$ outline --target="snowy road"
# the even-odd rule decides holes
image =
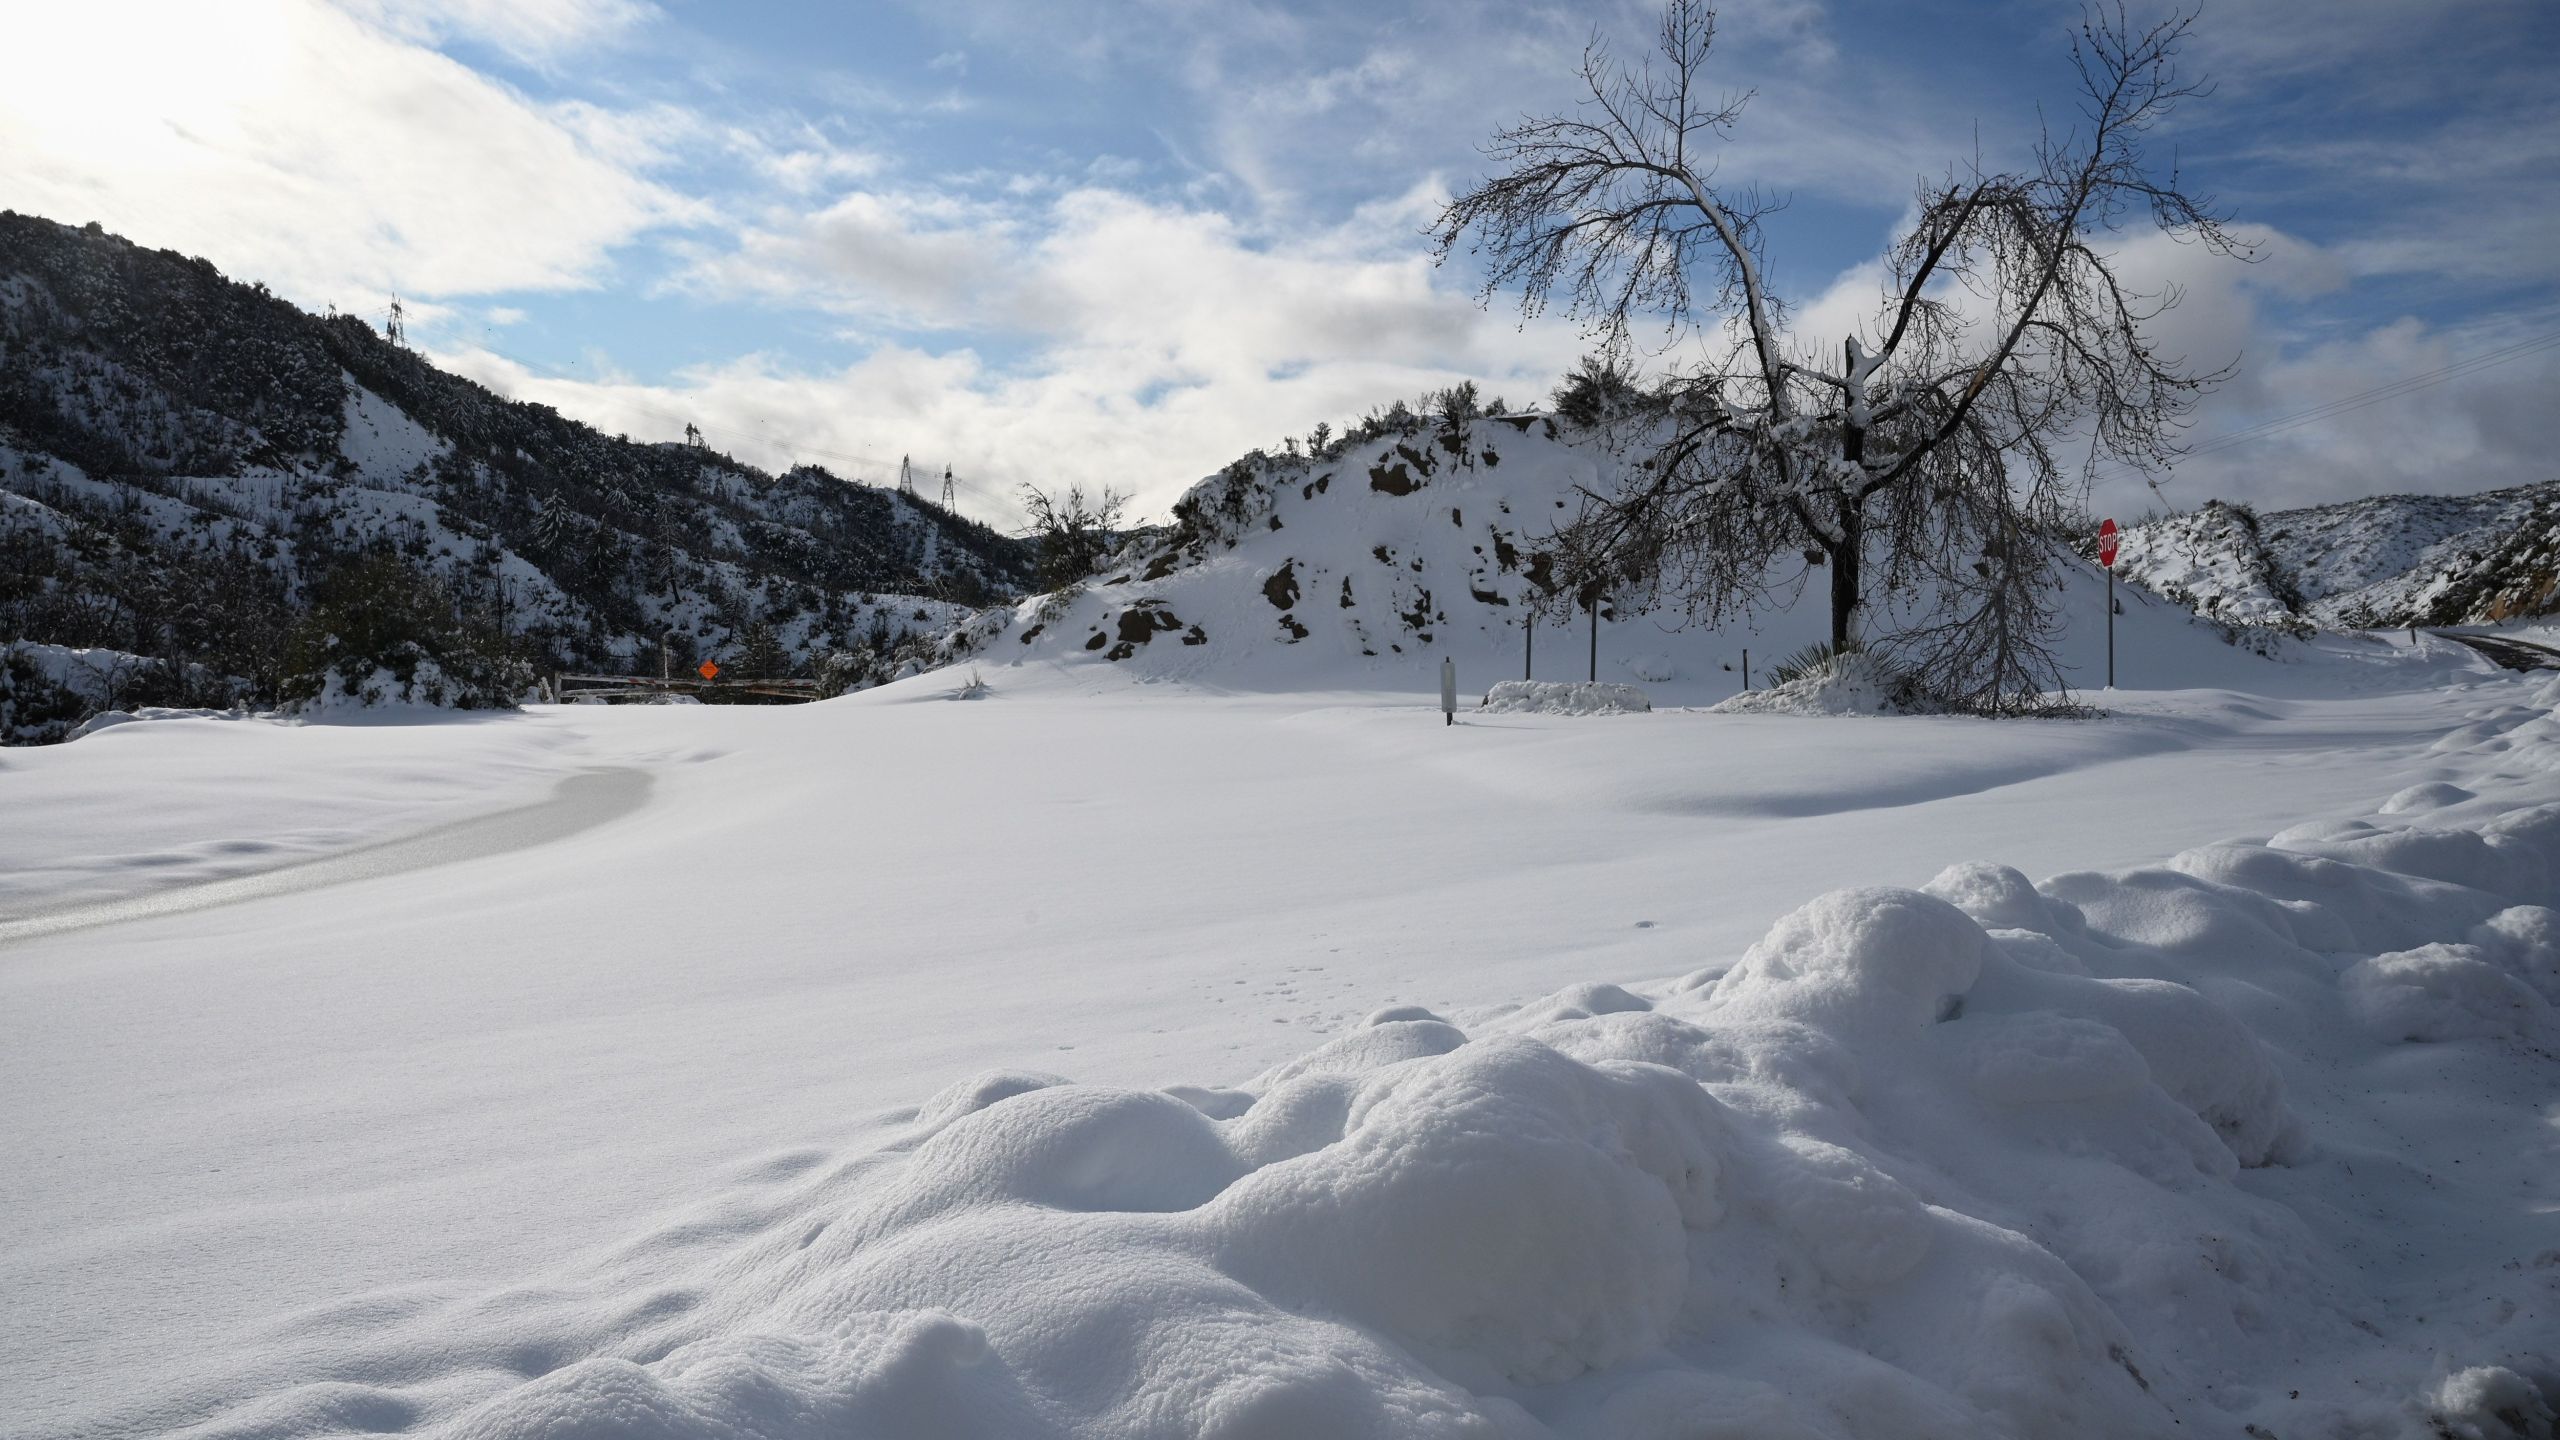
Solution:
[[[2521,671],[2560,669],[2560,651],[2546,645],[2508,635],[2477,635],[2438,630],[2439,635],[2471,647],[2506,669]]]
[[[577,1264],[733,1185],[869,1142],[954,1078],[1006,1065],[1134,1086],[1226,1082],[1294,1054],[1383,1004],[1419,1003],[1463,1020],[1579,980],[1652,981],[1735,956],[1785,911],[1839,884],[1917,884],[1962,859],[2011,864],[2033,875],[2138,864],[2208,840],[2267,836],[2307,816],[2367,812],[2387,794],[2449,775],[2438,742],[2512,703],[2521,683],[2458,668],[2411,683],[2357,677],[2295,699],[2200,691],[2120,696],[2110,721],[1996,726],[1965,720],[1815,721],[1673,712],[1592,722],[1492,716],[1444,732],[1427,706],[1387,699],[1010,692],[962,705],[914,685],[799,710],[552,710],[448,735],[556,757],[553,800],[293,869],[62,914],[93,929],[18,932],[0,960],[0,1140],[4,1142],[0,1407],[17,1435],[65,1435],[107,1417],[194,1415],[307,1371],[348,1316],[412,1314]],[[118,751],[179,769],[227,740],[210,722],[172,722]],[[67,763],[51,777],[53,804],[111,798],[120,776]]]

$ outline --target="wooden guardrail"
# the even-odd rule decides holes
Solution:
[[[555,701],[589,698],[609,699],[650,697],[665,694],[710,694],[750,695],[803,702],[819,699],[815,680],[780,678],[703,679],[691,677],[661,677],[558,673],[552,677],[551,693]]]

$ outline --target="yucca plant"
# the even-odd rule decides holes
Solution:
[[[1843,658],[1865,653],[1865,647],[1854,639],[1835,645],[1827,640],[1809,644],[1779,660],[1770,672],[1770,682],[1773,686],[1786,684],[1830,669]]]

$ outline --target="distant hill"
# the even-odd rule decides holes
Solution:
[[[199,260],[29,216],[0,211],[0,642],[18,642],[15,684],[70,683],[82,704],[271,702],[285,635],[317,580],[369,553],[392,551],[512,637],[535,668],[656,666],[660,637],[672,634],[680,664],[704,654],[804,671],[830,653],[885,668],[902,643],[1030,588],[1031,547],[927,502],[805,468],[774,476],[710,451],[624,440],[446,373],[352,317],[316,317]]]
[[[2390,496],[2263,514],[2221,502],[2130,528],[2121,543],[2120,574],[2227,624],[2341,629],[2491,623],[2560,611],[2560,480],[2463,496]]]

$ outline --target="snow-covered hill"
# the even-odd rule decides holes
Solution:
[[[2216,500],[2197,510],[2133,526],[2123,537],[2120,574],[2205,615],[2236,625],[2343,628],[2497,623],[2560,610],[2560,481],[2464,496],[2389,496],[2262,515]]]
[[[72,679],[77,704],[273,702],[283,644],[314,583],[360,556],[391,551],[511,637],[539,668],[624,667],[674,635],[680,664],[710,654],[736,665],[752,643],[797,668],[837,651],[884,657],[907,635],[946,628],[971,605],[1010,598],[1028,587],[1027,546],[914,498],[804,469],[772,476],[703,449],[630,443],[444,373],[350,317],[314,317],[192,259],[0,211],[0,638],[118,657]],[[34,687],[47,672],[21,662],[11,684]]]
[[[985,618],[965,641],[982,663],[1047,662],[1099,672],[1254,690],[1433,689],[1442,657],[1455,659],[1461,688],[1474,695],[1502,678],[1583,679],[1594,674],[1594,625],[1555,589],[1553,535],[1590,492],[1615,486],[1621,461],[1601,438],[1541,414],[1487,417],[1456,427],[1421,422],[1347,443],[1320,457],[1253,455],[1196,486],[1177,507],[1176,524],[1140,542],[1074,594],[1038,598]],[[1596,630],[1597,679],[1639,684],[1672,703],[1719,702],[1743,688],[1745,651],[1758,687],[1774,661],[1829,633],[1823,573],[1791,565],[1772,574],[1765,602],[1753,614],[1705,624],[1658,597],[1630,592],[1604,601]],[[2118,672],[2130,683],[2249,684],[2266,666],[2178,608],[2131,593],[2117,627]],[[2060,651],[2071,684],[2093,690],[2105,684],[2104,578],[2092,566],[2067,565]]]

